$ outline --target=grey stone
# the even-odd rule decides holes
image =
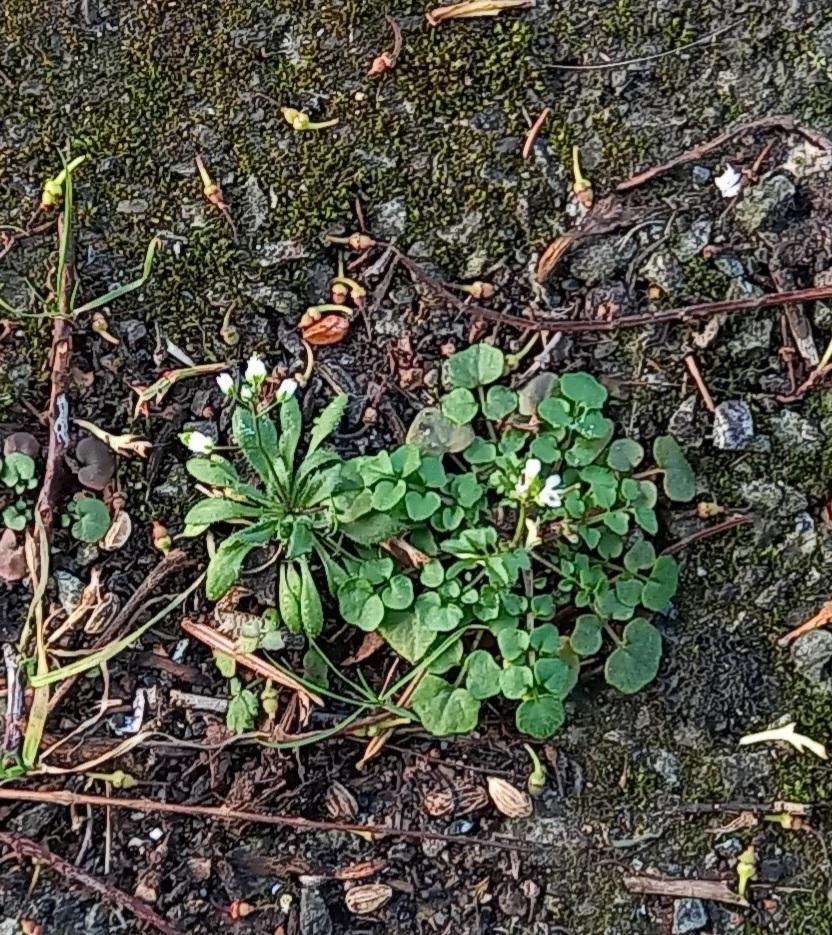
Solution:
[[[77,608],[80,603],[84,588],[84,584],[76,577],[68,572],[60,570],[56,570],[53,575],[57,588],[59,602],[64,611],[69,615]]]
[[[734,450],[741,449],[747,446],[754,436],[753,418],[748,404],[741,400],[728,400],[718,405],[714,413],[713,442],[716,448],[724,450]]]
[[[682,262],[694,258],[709,243],[712,227],[710,219],[703,218],[693,222],[688,229],[679,234],[672,249],[675,256]]]
[[[673,935],[686,935],[702,930],[708,923],[708,915],[704,902],[698,899],[687,898],[674,900],[673,925],[672,929]]]
[[[734,337],[726,344],[733,355],[759,349],[766,349],[770,347],[774,318],[770,317],[763,317],[749,318],[740,323]]]
[[[792,660],[797,671],[807,679],[827,692],[832,692],[832,680],[825,670],[832,657],[832,632],[825,629],[817,629],[808,632],[796,639],[791,650]]]
[[[691,395],[683,400],[671,416],[668,423],[668,432],[679,439],[691,439],[700,435],[695,427],[696,413],[699,400],[698,395]]]
[[[85,566],[90,564],[98,559],[100,555],[100,551],[95,543],[80,543],[76,551],[75,556],[77,564],[81,566]]]
[[[143,321],[136,319],[132,319],[119,323],[118,328],[119,332],[130,349],[136,349],[147,336],[147,328]]]
[[[784,557],[805,556],[812,555],[818,546],[818,537],[813,518],[807,511],[801,511],[794,516],[794,529],[785,537],[784,550]]]
[[[746,187],[742,198],[735,210],[735,216],[739,225],[749,232],[753,232],[765,226],[769,220],[773,219],[779,209],[783,208],[795,195],[795,184],[784,175],[773,175],[752,186]]]
[[[268,268],[284,262],[309,258],[308,249],[299,241],[288,239],[280,241],[263,243],[257,250],[258,255],[257,261],[261,267]]]
[[[745,750],[741,752],[718,757],[717,762],[723,783],[726,795],[730,796],[753,795],[761,795],[772,770],[772,760],[770,754],[764,750]]]
[[[572,276],[592,286],[614,277],[623,264],[623,259],[613,240],[605,240],[579,246],[574,250],[569,267]]]
[[[706,185],[711,180],[711,172],[707,167],[700,165],[694,165],[691,173],[694,183],[700,186]]]
[[[725,858],[732,858],[738,856],[741,852],[743,848],[743,843],[738,837],[730,837],[715,844],[714,849],[719,856]]]
[[[243,215],[247,230],[255,231],[262,227],[268,216],[269,205],[268,196],[261,188],[255,176],[249,175],[243,185],[242,198],[244,209]]]
[[[651,255],[641,267],[639,273],[651,283],[659,286],[664,292],[671,293],[678,291],[683,283],[683,276],[681,266],[673,255],[668,251],[659,250]]]
[[[789,448],[800,449],[804,448],[817,449],[822,441],[821,433],[817,426],[793,410],[783,410],[770,420],[771,431],[776,441]]]
[[[720,253],[715,257],[714,262],[715,267],[721,272],[732,279],[742,279],[745,275],[745,271],[741,263],[735,255],[728,253]]]
[[[395,241],[403,235],[406,229],[408,216],[406,202],[404,196],[398,196],[378,206],[374,211],[372,228],[374,233],[382,239],[389,241]]]
[[[304,886],[301,891],[299,913],[299,927],[301,935],[330,935],[333,931],[333,924],[325,901],[319,889],[311,886]]]
[[[658,774],[669,788],[673,788],[679,785],[679,769],[680,765],[677,756],[666,750],[658,750],[650,753],[647,758],[648,765],[654,772]]]
[[[117,204],[116,208],[117,212],[125,214],[132,214],[136,215],[145,213],[148,209],[149,205],[145,199],[139,198],[120,200]]]

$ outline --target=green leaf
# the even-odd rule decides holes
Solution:
[[[206,595],[209,600],[217,600],[223,596],[240,577],[240,572],[244,559],[253,548],[266,544],[273,535],[273,525],[267,521],[252,526],[233,534],[222,542],[209,563],[206,575]]]
[[[614,533],[621,536],[625,535],[629,527],[629,517],[627,513],[623,511],[614,511],[603,514],[603,524]]]
[[[518,402],[520,415],[532,416],[538,411],[538,407],[542,401],[551,395],[557,383],[557,378],[555,373],[544,371],[535,375],[525,386],[520,389]]]
[[[569,405],[565,400],[557,397],[550,397],[542,401],[538,407],[538,414],[543,421],[554,427],[565,427],[571,425],[572,417]]]
[[[212,486],[227,487],[234,487],[241,482],[236,470],[232,464],[226,459],[215,454],[208,458],[192,458],[187,461],[185,466],[188,473],[201,483]]]
[[[430,663],[427,670],[430,674],[441,675],[453,668],[458,667],[462,660],[463,654],[463,648],[461,639],[457,639],[444,649],[439,655],[434,657]],[[443,638],[437,638],[436,643],[441,645]]]
[[[440,596],[434,591],[426,591],[417,597],[415,603],[417,618],[421,624],[432,630],[439,632],[446,632],[455,629],[461,621],[463,616],[462,610],[454,604],[443,605]]]
[[[287,476],[291,476],[298,444],[300,439],[302,428],[302,417],[297,397],[293,396],[284,401],[280,406],[279,410],[280,432],[277,444],[279,457],[285,469]]]
[[[658,671],[662,648],[660,632],[643,618],[636,618],[627,625],[624,631],[622,645],[608,657],[605,667],[605,676],[608,683],[625,694],[635,693],[654,679]]]
[[[310,646],[304,654],[302,662],[304,679],[318,686],[325,688],[329,688],[329,669],[323,656],[315,646]]]
[[[303,628],[303,621],[300,602],[301,594],[301,578],[294,562],[282,562],[280,568],[278,590],[278,606],[281,618],[290,632],[301,633]]]
[[[607,454],[607,464],[612,468],[619,471],[628,471],[633,469],[644,459],[644,449],[639,443],[631,439],[625,438],[612,441]]]
[[[590,410],[577,418],[573,422],[572,427],[578,434],[587,439],[597,439],[605,437],[607,430],[607,421],[601,413],[597,410]]]
[[[504,418],[516,409],[518,402],[518,396],[515,391],[500,385],[495,385],[488,389],[483,407],[483,413],[488,420],[498,421]]]
[[[384,513],[374,512],[355,520],[341,525],[340,531],[345,535],[360,545],[370,546],[375,545],[400,533],[407,527],[407,520]]]
[[[576,620],[570,640],[571,647],[578,656],[592,656],[600,651],[602,643],[602,627],[600,619],[595,614],[581,614]]]
[[[310,552],[314,544],[314,536],[307,522],[301,519],[297,519],[292,525],[292,529],[286,545],[285,557],[288,559],[295,559]]]
[[[10,452],[1,460],[0,480],[8,486],[13,487],[20,483],[33,479],[35,475],[35,463],[32,457],[22,452]]]
[[[285,493],[288,486],[288,477],[279,457],[276,427],[272,419],[264,415],[255,416],[251,411],[242,406],[236,406],[232,418],[232,428],[234,436],[247,461],[260,478],[266,489],[270,491],[281,490]]]
[[[538,698],[525,701],[518,706],[515,716],[515,722],[518,730],[538,740],[545,740],[552,736],[563,725],[565,718],[565,714],[562,701],[558,698],[550,694],[544,694]]]
[[[473,464],[484,464],[492,462],[497,456],[496,446],[490,442],[486,442],[483,438],[475,437],[463,453],[463,456],[468,463]]]
[[[384,604],[381,597],[376,594],[371,584],[365,579],[356,577],[345,580],[338,591],[339,611],[342,617],[349,623],[358,627],[366,632],[377,629],[384,618],[385,612]]]
[[[444,580],[444,570],[442,564],[437,560],[431,560],[422,567],[420,574],[420,583],[425,586],[431,588],[435,588],[442,584]]]
[[[455,498],[463,509],[468,509],[475,505],[483,495],[484,489],[482,485],[478,482],[475,474],[471,473],[464,473],[454,477],[451,487],[451,493]]]
[[[676,592],[678,584],[678,566],[673,556],[663,555],[656,560],[648,580],[644,585],[641,597],[642,604],[647,608],[657,612],[663,610]]]
[[[451,356],[448,364],[449,378],[453,386],[471,389],[492,383],[502,376],[505,364],[503,353],[498,349],[483,343],[479,343]]]
[[[403,574],[399,574],[391,578],[386,586],[381,593],[381,598],[385,606],[393,610],[405,610],[412,604],[414,596],[413,584],[410,578]]]
[[[348,403],[348,395],[341,393],[334,397],[314,420],[311,429],[307,451],[307,458],[314,453],[326,438],[334,431],[341,419]]]
[[[379,512],[386,512],[392,509],[404,496],[407,489],[406,481],[402,480],[393,481],[389,480],[380,480],[373,489],[372,507]]]
[[[531,443],[530,450],[530,454],[546,464],[551,464],[559,460],[561,456],[560,450],[554,438],[550,435],[540,435]]]
[[[413,664],[422,660],[428,650],[436,639],[436,632],[429,629],[418,621],[414,611],[410,610],[402,612],[387,611],[378,631],[397,654]]]
[[[485,650],[479,649],[469,654],[465,662],[466,678],[466,688],[475,699],[481,701],[499,694],[501,690],[500,680],[502,671],[495,661],[490,653]]]
[[[460,387],[443,396],[440,404],[443,415],[452,422],[458,425],[466,424],[472,421],[478,412],[479,407],[476,399],[470,390]]]
[[[241,689],[230,698],[226,716],[226,723],[229,730],[239,734],[250,730],[254,725],[259,706],[259,697],[248,689]]]
[[[663,484],[666,495],[673,500],[682,501],[690,501],[695,495],[695,476],[677,441],[670,435],[656,437],[653,448],[653,456],[658,466],[664,470]]]
[[[606,427],[605,435],[595,438],[576,438],[572,446],[565,453],[565,462],[571,466],[580,467],[591,464],[606,447],[609,440],[612,436],[614,427],[611,421],[605,419]]]
[[[427,731],[437,736],[470,732],[476,727],[479,716],[479,702],[464,688],[457,688],[438,676],[428,674],[422,678],[412,697],[411,706]]]
[[[409,517],[415,521],[423,521],[429,519],[441,506],[442,502],[438,494],[433,491],[428,491],[425,493],[411,490],[406,493],[405,500],[405,506]]]
[[[263,511],[259,508],[238,501],[212,497],[203,499],[192,506],[186,515],[185,522],[190,525],[208,525],[233,519],[250,518],[260,517]]]
[[[643,586],[642,582],[637,579],[622,576],[617,579],[615,586],[615,592],[617,600],[623,604],[630,607],[636,607],[641,599]]]
[[[529,635],[527,631],[514,628],[506,628],[500,630],[496,637],[502,658],[510,662],[524,655],[528,649],[530,640]]]
[[[534,680],[547,691],[559,697],[565,697],[574,685],[572,671],[567,663],[560,658],[541,658],[536,661],[534,668]]]
[[[25,508],[21,508],[17,503],[7,505],[2,512],[2,520],[4,525],[9,529],[16,531],[22,531],[25,527],[27,523],[27,512]]]
[[[419,473],[426,486],[434,488],[441,488],[447,481],[447,475],[441,460],[433,456],[427,455],[422,458]]]
[[[359,576],[363,578],[373,585],[379,585],[385,583],[393,576],[395,565],[392,558],[386,556],[365,561],[360,564]]]
[[[652,544],[646,540],[642,539],[637,539],[624,555],[623,563],[626,570],[634,574],[643,569],[651,568],[656,560],[655,550]]]
[[[236,670],[236,661],[234,657],[217,650],[213,650],[213,655],[214,661],[221,676],[225,678],[230,678],[234,677]]]
[[[303,632],[312,637],[318,636],[323,628],[323,612],[321,600],[318,588],[312,576],[307,560],[303,558],[300,562],[301,589],[300,594],[300,609]]]
[[[637,507],[632,511],[638,525],[648,534],[655,535],[658,531],[658,522],[655,513],[652,509],[645,507]]]
[[[552,623],[546,623],[538,626],[533,629],[530,634],[530,645],[536,652],[546,654],[554,654],[559,646],[559,634],[557,629]]]
[[[533,684],[533,675],[531,669],[526,666],[514,665],[500,672],[500,688],[503,695],[508,699],[517,700],[523,697]]]
[[[560,378],[559,385],[559,390],[562,395],[571,400],[581,403],[592,409],[601,409],[607,398],[607,389],[589,374],[581,372],[563,374]]]
[[[504,430],[498,446],[500,454],[505,455],[517,454],[525,445],[528,439],[528,434],[518,429],[509,428]]]
[[[390,460],[391,465],[397,477],[403,478],[411,475],[420,467],[421,461],[421,454],[417,446],[410,444],[406,444],[398,447],[391,453]]]
[[[103,502],[93,497],[85,497],[74,502],[72,506],[72,513],[74,520],[70,530],[71,534],[78,540],[89,543],[96,543],[105,535],[109,528],[111,523],[109,511]]]
[[[409,427],[406,437],[406,442],[417,446],[424,455],[439,457],[447,453],[457,453],[465,449],[474,437],[474,431],[470,425],[456,425],[444,416],[437,407],[427,407],[418,413]]]

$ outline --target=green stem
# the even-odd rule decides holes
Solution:
[[[514,535],[511,542],[513,548],[518,546],[522,538],[525,526],[526,515],[527,515],[525,502],[521,501],[518,512],[518,519]]]
[[[497,442],[497,436],[493,425],[490,419],[485,418],[486,427],[491,441],[495,443]],[[484,410],[485,406],[485,392],[483,386],[479,385],[477,388],[481,409]]]
[[[623,644],[618,635],[608,621],[602,620],[602,625],[605,631],[615,644],[617,648],[621,648]]]

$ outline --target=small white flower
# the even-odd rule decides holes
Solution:
[[[526,533],[525,548],[528,550],[532,549],[541,544],[542,540],[539,534],[539,529],[537,523],[531,518],[525,519]]]
[[[248,361],[245,373],[245,381],[256,388],[264,381],[267,373],[265,364],[258,354],[253,354]]]
[[[547,478],[542,489],[536,497],[536,501],[539,505],[555,509],[559,508],[562,504],[562,494],[560,489],[561,481],[561,477],[557,474],[553,474]]]
[[[519,494],[523,495],[527,493],[531,485],[541,472],[542,465],[539,459],[535,458],[530,458],[525,463],[522,474],[515,486],[515,491]]]
[[[246,385],[242,385],[240,389],[240,399],[244,402],[250,402],[253,398],[253,392],[250,386]]]
[[[234,391],[234,381],[229,373],[223,372],[216,377],[216,381],[222,394],[226,396],[231,396]]]
[[[287,378],[281,382],[276,393],[276,400],[282,402],[291,397],[296,393],[299,384],[294,378]]]
[[[210,455],[215,446],[213,439],[198,431],[180,433],[180,439],[188,448],[192,452],[196,454]]]
[[[715,183],[723,198],[733,198],[740,192],[742,185],[742,173],[728,163],[723,173],[715,178]]]

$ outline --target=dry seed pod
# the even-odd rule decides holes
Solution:
[[[350,791],[340,783],[336,781],[330,785],[326,795],[325,804],[328,813],[334,819],[346,819],[354,821],[358,812],[358,804],[356,799]]]
[[[423,809],[432,817],[441,817],[453,814],[460,817],[487,806],[488,800],[485,790],[478,786],[472,785],[462,785],[452,789],[432,790],[425,795],[422,802]]]
[[[345,902],[348,910],[354,914],[361,915],[373,913],[386,904],[392,896],[393,890],[389,885],[376,883],[356,886],[349,889],[345,894]]]
[[[503,779],[496,777],[488,777],[488,792],[498,811],[505,816],[511,818],[523,818],[530,817],[533,812],[532,800],[528,794],[519,790]]]
[[[325,315],[318,321],[311,323],[302,330],[302,337],[309,344],[315,346],[331,345],[340,342],[349,330],[349,322],[347,318],[338,314]]]

